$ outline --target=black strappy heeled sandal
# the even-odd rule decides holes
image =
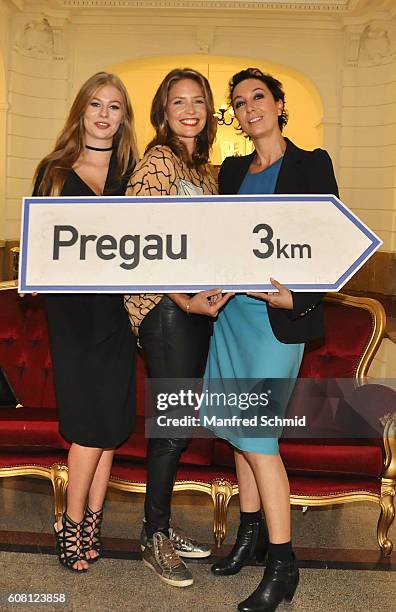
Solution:
[[[91,564],[99,560],[103,555],[104,549],[100,534],[103,517],[103,507],[101,510],[94,512],[88,505],[86,508],[83,524],[83,541],[85,557],[86,561]],[[94,550],[98,555],[92,558],[86,556],[88,551]]]
[[[61,565],[67,569],[75,572],[82,573],[87,571],[87,568],[78,569],[73,566],[79,561],[86,561],[83,543],[83,521],[77,523],[70,518],[65,512],[62,516],[62,526],[58,531],[56,523],[54,526],[54,530],[56,538],[58,559]]]

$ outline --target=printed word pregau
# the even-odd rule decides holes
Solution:
[[[123,235],[118,239],[110,234],[99,235],[93,234],[79,234],[77,228],[71,225],[55,225],[53,236],[53,260],[60,260],[61,250],[75,248],[78,253],[79,260],[84,260],[95,255],[102,260],[112,260],[118,255],[124,262],[119,264],[122,269],[130,270],[137,267],[142,257],[148,260],[163,260],[164,256],[171,260],[187,259],[187,234],[181,234],[177,238],[171,234],[160,235],[156,234],[149,234],[145,236],[128,234]],[[178,246],[173,246],[177,240]]]

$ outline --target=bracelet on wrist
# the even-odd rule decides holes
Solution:
[[[190,314],[190,300],[187,300],[185,308],[186,313],[189,314]]]

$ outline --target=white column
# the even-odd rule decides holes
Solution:
[[[6,140],[7,130],[7,118],[8,104],[4,102],[0,102],[0,242],[6,238],[5,229],[5,209],[6,187],[6,162],[7,144]]]
[[[342,123],[340,143],[340,179],[345,201],[384,241],[383,251],[394,251],[396,230],[395,220],[396,210],[395,192],[396,182],[396,106],[395,102],[396,90],[396,61],[381,64],[345,68],[343,74],[342,107]]]

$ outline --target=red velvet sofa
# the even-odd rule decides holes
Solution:
[[[41,296],[20,298],[11,283],[3,283],[0,292],[0,364],[5,370],[23,406],[17,409],[0,409],[0,476],[37,476],[51,479],[54,488],[55,514],[59,515],[64,509],[67,484],[66,460],[68,445],[58,432],[45,311]],[[281,451],[290,479],[292,504],[312,506],[368,500],[380,505],[380,513],[377,531],[379,545],[385,554],[390,554],[393,545],[387,534],[395,513],[396,473],[396,412],[387,419],[383,440],[367,439],[324,438],[311,440],[281,439]],[[321,379],[354,377],[358,382],[364,379],[384,333],[385,315],[382,307],[377,301],[338,294],[327,297],[325,304],[326,338],[324,345],[306,348],[300,374],[304,378]],[[219,546],[226,533],[227,506],[231,497],[238,492],[235,475],[232,449],[222,440],[194,439],[183,455],[174,490],[195,490],[211,495],[214,506],[214,535]],[[138,358],[138,414],[135,432],[116,452],[110,486],[125,491],[144,492],[146,444],[144,432],[143,400],[145,370],[143,360]],[[385,404],[379,408],[381,414],[394,413],[394,391],[388,390]],[[296,413],[302,408],[297,389],[292,400]],[[369,401],[378,403],[378,395],[371,393]]]

